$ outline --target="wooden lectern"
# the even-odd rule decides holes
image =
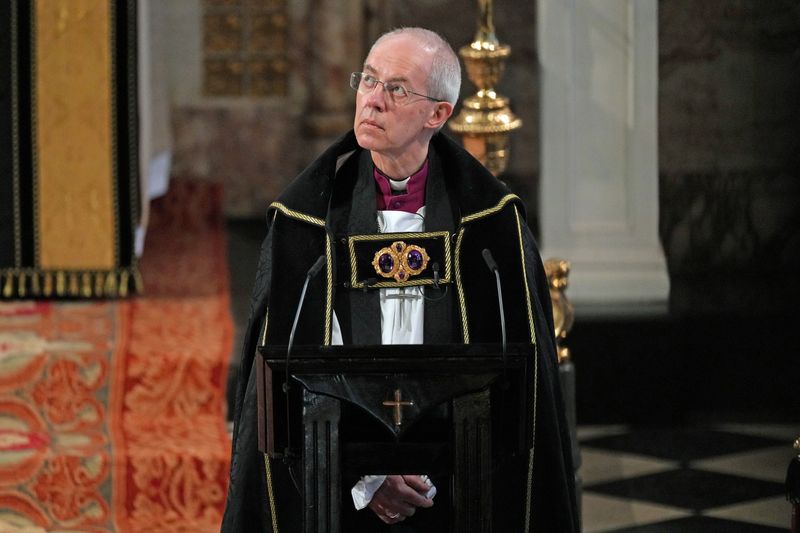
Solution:
[[[294,347],[288,367],[288,395],[284,392],[287,375],[286,346],[261,346],[257,364],[259,449],[273,458],[297,457],[298,481],[305,511],[302,531],[341,533],[341,505],[351,503],[343,499],[343,482],[368,474],[420,474],[443,470],[451,479],[450,510],[451,531],[462,533],[491,531],[493,470],[504,454],[521,453],[525,447],[527,426],[524,421],[531,408],[527,363],[533,360],[533,345],[509,344],[504,355],[500,345],[418,345]]]

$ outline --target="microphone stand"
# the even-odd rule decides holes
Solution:
[[[287,444],[284,456],[284,460],[287,465],[293,484],[300,493],[300,489],[293,472],[291,462],[293,458],[291,448],[290,411],[289,381],[291,349],[293,345],[296,330],[309,283],[320,271],[326,260],[325,255],[321,255],[308,271],[305,278],[296,312],[290,333],[287,348],[285,362],[285,378],[282,389],[286,397],[286,442]]]
[[[504,360],[505,362],[506,352],[506,341],[507,337],[506,332],[506,326],[503,302],[500,276],[498,267],[489,249],[487,248],[482,251],[482,255],[487,266],[494,274],[496,279],[497,293],[498,298],[502,340],[502,349]]]

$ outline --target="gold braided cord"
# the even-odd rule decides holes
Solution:
[[[462,217],[460,223],[463,224],[491,215],[499,211],[509,202],[513,200],[519,200],[519,198],[516,194],[509,193],[502,198],[495,206],[467,215]]]
[[[532,414],[532,426],[531,430],[532,438],[529,454],[526,496],[525,533],[530,533],[530,521],[532,509],[532,500],[534,457],[536,437],[537,408],[538,394],[538,348],[536,337],[535,324],[533,318],[533,311],[530,290],[527,279],[527,267],[525,259],[522,228],[521,221],[517,207],[513,206],[516,219],[522,267],[531,340],[534,350],[534,358],[533,362],[534,368]]]
[[[326,233],[326,305],[325,318],[324,345],[328,347],[331,343],[332,330],[333,298],[333,272],[332,243],[330,235]]]
[[[414,280],[406,282],[398,282],[394,281],[378,282],[369,285],[369,288],[379,289],[384,288],[397,288],[423,286],[430,286],[434,285],[433,279],[422,279],[420,280]],[[448,285],[451,281],[441,277],[438,281],[438,285]],[[359,282],[351,285],[354,288],[359,289],[364,287],[364,282]]]
[[[516,219],[519,242],[524,285],[525,287],[525,292],[529,327],[530,329],[531,343],[536,345],[536,336],[533,317],[533,312],[530,291],[527,278],[527,267],[525,259],[521,221],[517,207],[513,206]]]
[[[268,502],[270,507],[273,533],[279,533],[278,526],[276,508],[272,480],[270,461],[268,455],[264,452],[264,458],[268,497]]]
[[[320,218],[314,217],[298,211],[289,208],[280,202],[273,202],[269,207],[278,210],[286,216],[318,226],[325,227],[325,220]]]
[[[353,242],[384,240],[393,240],[435,238],[439,237],[448,238],[450,234],[446,231],[437,231],[435,232],[411,232],[389,233],[385,233],[358,235],[353,235],[349,237],[351,251],[353,251]]]
[[[460,308],[462,324],[464,343],[469,345],[470,339],[468,321],[464,291],[461,279],[460,260],[462,239],[464,234],[464,229],[462,226],[459,230],[456,241],[455,258],[455,275],[456,285]]]

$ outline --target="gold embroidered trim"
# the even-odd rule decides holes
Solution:
[[[273,202],[270,207],[278,210],[288,217],[292,218],[316,225],[321,227],[325,227],[325,220],[320,218],[315,217],[290,209],[280,202]]]
[[[13,196],[14,250],[14,264],[18,269],[21,265],[22,243],[21,230],[19,168],[19,121],[18,98],[18,73],[17,50],[18,41],[17,22],[17,0],[12,0],[10,5],[11,13],[11,96],[12,130],[11,134],[12,140],[12,168]]]
[[[521,221],[517,207],[513,207],[516,219],[520,250],[520,254],[527,307],[528,320],[532,344],[536,345],[536,336],[533,315],[531,296],[527,279],[527,268],[525,258]]]
[[[270,461],[268,455],[264,452],[264,458],[268,497],[268,502],[270,507],[273,533],[279,533],[277,519],[275,500],[273,488]]]
[[[530,521],[532,509],[532,499],[533,495],[532,491],[534,459],[535,452],[538,392],[538,349],[535,326],[532,307],[531,296],[527,279],[527,267],[525,259],[521,221],[517,207],[513,206],[516,220],[520,250],[528,316],[531,338],[534,350],[534,369],[532,413],[532,426],[531,430],[532,438],[529,454],[526,499],[525,532],[529,533],[530,529]]]
[[[49,297],[97,298],[118,297],[124,298],[131,292],[140,294],[143,290],[143,284],[140,272],[134,267],[110,271],[54,271],[50,270],[44,271],[33,268],[12,268],[0,269],[0,294],[3,299],[13,299]]]
[[[462,217],[460,223],[464,224],[495,213],[502,209],[507,203],[513,200],[519,200],[518,196],[510,193],[506,195],[494,206]]]
[[[30,37],[29,41],[30,51],[29,65],[30,87],[30,132],[31,154],[38,154],[37,109],[36,86],[37,82],[36,71],[36,2],[29,2],[29,31]],[[34,156],[31,161],[32,221],[33,225],[33,248],[34,264],[41,265],[41,257],[39,244],[41,240],[38,220],[39,206],[38,184],[39,178],[38,158]]]
[[[327,284],[326,289],[326,301],[324,341],[324,345],[327,346],[331,345],[333,302],[333,270],[332,243],[330,235],[326,233],[326,280]]]
[[[462,240],[464,233],[464,229],[462,226],[458,232],[455,249],[455,277],[456,285],[460,308],[463,334],[464,344],[470,344],[470,338],[467,311],[464,291],[461,278],[460,261]]]
[[[444,243],[445,263],[444,275],[439,279],[438,284],[449,284],[452,279],[452,256],[450,234],[446,231],[438,231],[436,232],[401,233],[387,233],[363,235],[356,235],[348,237],[348,249],[350,258],[351,276],[350,283],[353,288],[363,288],[365,284],[357,279],[357,263],[355,249],[355,242],[402,239],[442,238]],[[370,285],[371,288],[390,288],[433,285],[433,279],[420,279],[403,282],[391,281],[382,281]]]

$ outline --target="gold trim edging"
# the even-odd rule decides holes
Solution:
[[[12,141],[12,180],[13,194],[14,252],[15,250],[14,264],[18,269],[21,265],[22,245],[21,231],[19,167],[19,121],[18,98],[18,75],[17,48],[18,44],[17,19],[17,0],[11,0],[10,6],[11,14],[11,77],[12,129],[11,133]]]
[[[534,369],[533,392],[531,443],[529,454],[526,499],[525,533],[530,533],[530,521],[532,506],[532,489],[536,434],[538,391],[538,347],[532,308],[531,295],[527,279],[527,269],[525,258],[521,221],[517,207],[514,205],[514,210],[517,226],[518,235],[522,266],[531,339],[534,349]]]
[[[325,227],[325,221],[322,219],[308,215],[298,211],[296,211],[287,207],[283,204],[279,202],[273,202],[270,207],[278,210],[286,216],[322,227]]]
[[[279,533],[277,519],[276,508],[272,480],[270,462],[268,454],[264,453],[265,471],[268,495],[268,502],[270,507],[273,533]]]
[[[326,280],[327,284],[326,289],[326,307],[325,324],[324,337],[323,341],[325,346],[331,345],[333,302],[333,268],[332,247],[332,243],[330,235],[326,233]]]
[[[464,235],[464,229],[462,226],[458,232],[456,240],[455,253],[455,273],[456,287],[459,301],[461,316],[463,334],[464,344],[470,344],[470,339],[468,321],[464,291],[461,279],[460,260],[460,253],[463,235]]]
[[[515,200],[520,200],[516,194],[509,193],[502,198],[495,206],[461,217],[461,224],[469,223],[475,220],[495,213],[501,210],[509,202]]]

